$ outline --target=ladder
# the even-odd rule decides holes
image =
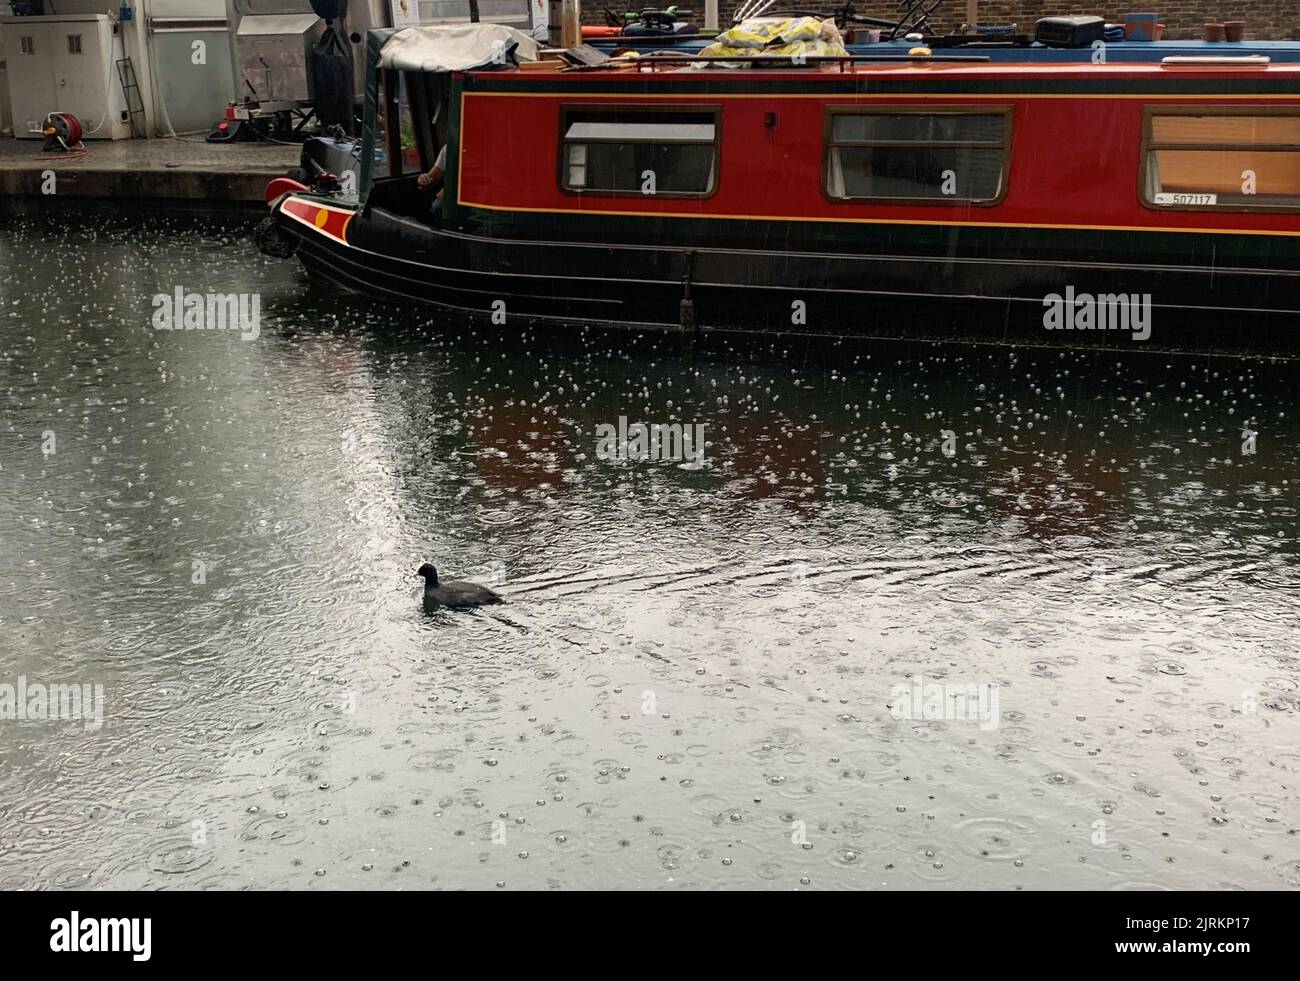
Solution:
[[[116,61],[117,72],[126,103],[132,138],[143,138],[147,135],[145,131],[145,113],[135,71],[130,56]]]

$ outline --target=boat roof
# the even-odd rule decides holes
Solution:
[[[931,78],[940,75],[977,79],[1050,79],[1054,80],[1145,79],[1180,77],[1220,79],[1253,77],[1300,79],[1300,63],[1253,63],[1241,61],[1152,63],[1132,62],[1102,64],[1082,63],[1036,63],[943,60],[938,54],[933,60],[919,58],[902,61],[830,61],[798,67],[729,68],[706,67],[701,60],[685,56],[672,59],[645,57],[594,69],[573,69],[559,62],[543,62],[529,66],[527,70],[513,69],[469,72],[474,76],[509,75],[513,81],[523,77],[549,81],[595,81],[607,77],[672,80],[688,76],[719,81],[756,80],[777,81],[842,80],[846,75],[865,76],[882,80]]]

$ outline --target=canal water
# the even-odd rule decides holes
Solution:
[[[13,718],[0,720],[0,888],[434,888],[795,889],[1283,888],[1300,886],[1300,560],[1296,557],[1300,371],[1282,362],[1099,351],[716,339],[689,357],[678,342],[639,332],[567,330],[411,312],[311,286],[298,265],[255,255],[243,229],[15,220],[0,228],[0,633],[0,677]],[[155,330],[155,295],[183,291],[257,294],[258,332]],[[597,437],[624,422],[703,426],[703,458],[629,460]],[[415,571],[422,561],[499,589],[507,604],[469,612],[423,611]],[[15,709],[19,683],[90,685],[80,720]]]

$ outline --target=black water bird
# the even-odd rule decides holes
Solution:
[[[434,566],[425,562],[419,569],[417,575],[425,578],[424,601],[426,606],[444,606],[452,608],[468,608],[505,602],[502,597],[487,587],[472,582],[458,581],[439,583],[437,572]]]

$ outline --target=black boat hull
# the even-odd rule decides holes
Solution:
[[[826,252],[701,248],[507,239],[442,230],[377,208],[350,218],[344,241],[285,214],[276,206],[282,232],[298,238],[297,253],[307,270],[341,286],[404,303],[417,302],[474,312],[501,323],[518,318],[670,329],[770,332],[860,337],[933,339],[1085,347],[1225,350],[1290,355],[1298,351],[1293,333],[1300,325],[1300,271],[1282,268],[1247,268],[1080,260],[1074,256],[867,255]],[[1074,297],[1150,297],[1147,337],[1139,320],[1109,329],[1072,329],[1055,320],[1056,330],[1045,327],[1046,297],[1067,295]]]

